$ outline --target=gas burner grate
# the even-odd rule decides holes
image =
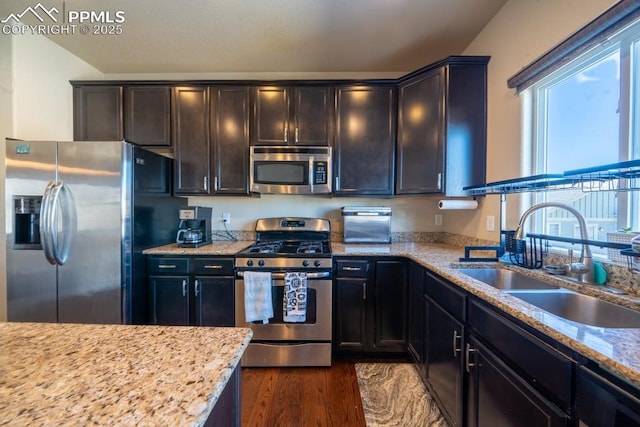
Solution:
[[[323,246],[323,242],[307,241],[309,242],[301,242],[297,248],[296,253],[303,254],[320,254],[324,253]]]
[[[250,253],[278,253],[283,245],[283,241],[268,241],[266,242],[261,242],[255,243],[252,247],[248,248]]]

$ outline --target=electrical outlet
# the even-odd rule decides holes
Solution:
[[[229,225],[230,223],[230,213],[226,212],[224,213],[222,213],[222,219],[225,224]]]
[[[436,214],[435,217],[435,225],[437,226],[441,226],[442,224],[442,215],[440,214]]]
[[[494,231],[495,231],[495,216],[491,215],[490,215],[486,217],[486,230],[491,232]]]

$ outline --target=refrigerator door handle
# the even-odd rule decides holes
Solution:
[[[61,180],[53,190],[52,194],[51,215],[52,229],[53,253],[56,263],[61,266],[67,262],[72,244],[77,228],[77,219],[75,205],[72,194],[68,187]],[[57,219],[60,212],[61,220]],[[60,235],[60,240],[57,239]]]
[[[51,265],[55,265],[56,263],[52,248],[52,240],[51,217],[51,203],[52,191],[55,186],[55,181],[50,181],[44,191],[42,199],[40,214],[40,232],[42,243],[44,256]]]

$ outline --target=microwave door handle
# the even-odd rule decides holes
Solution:
[[[313,167],[314,159],[312,156],[309,160],[309,183],[310,193],[314,194],[314,171]]]

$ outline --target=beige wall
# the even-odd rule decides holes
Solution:
[[[614,0],[509,0],[463,53],[469,55],[491,55],[488,76],[488,127],[487,180],[492,181],[507,179],[529,174],[528,150],[523,150],[522,119],[521,99],[507,85],[507,79],[616,3]],[[499,240],[498,231],[491,233],[485,232],[484,222],[487,215],[499,215],[500,205],[499,196],[487,196],[483,208],[471,215],[465,213],[452,215],[446,231],[460,230],[461,234],[472,235],[491,240]],[[517,196],[509,196],[506,205],[506,228],[515,228],[521,212],[520,201]]]
[[[5,36],[0,37],[0,164],[4,164],[5,150],[5,137],[34,140],[69,140],[73,139],[72,116],[72,91],[68,80],[79,79],[101,79],[105,76],[97,70],[44,37],[27,35],[21,36]],[[0,277],[0,321],[6,320],[6,302],[5,227],[0,227],[0,269],[3,273]],[[5,224],[4,184],[0,190],[0,223]],[[4,168],[1,169],[0,178],[4,183]]]

